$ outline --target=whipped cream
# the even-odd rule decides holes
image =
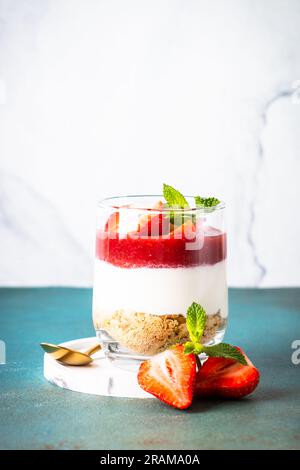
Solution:
[[[130,312],[141,312],[155,315],[186,314],[187,309],[193,301],[201,304],[205,309],[208,315],[214,314],[220,310],[221,317],[227,317],[228,309],[226,274],[226,260],[214,264],[195,267],[179,268],[125,268],[117,267],[107,262],[97,259],[95,263],[93,301],[93,314],[94,318],[106,316],[118,310],[126,310]]]

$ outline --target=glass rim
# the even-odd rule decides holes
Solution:
[[[115,196],[104,198],[98,201],[97,207],[109,209],[120,210],[118,209],[127,210],[137,210],[158,213],[170,212],[170,211],[178,213],[194,213],[198,212],[205,213],[211,213],[217,211],[222,210],[226,208],[225,202],[221,201],[218,205],[210,207],[191,207],[185,208],[173,206],[171,207],[155,208],[143,207],[139,205],[130,207],[123,207],[113,203],[121,199],[146,198],[157,198],[159,201],[165,197],[161,194],[139,194],[137,195],[127,195]],[[184,197],[189,199],[195,197],[186,195]]]

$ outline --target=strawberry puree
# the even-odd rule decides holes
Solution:
[[[188,239],[184,237],[179,239],[161,236],[153,237],[146,237],[140,236],[121,238],[117,232],[111,238],[107,232],[101,231],[97,232],[96,247],[96,257],[99,259],[123,268],[137,268],[141,267],[156,268],[168,267],[172,268],[179,267],[191,267],[205,265],[212,265],[218,263],[226,258],[226,234],[212,228],[208,228],[201,239],[187,237]]]

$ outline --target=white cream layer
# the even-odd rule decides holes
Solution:
[[[213,265],[185,268],[134,268],[130,269],[117,267],[104,261],[95,260],[93,302],[93,315],[102,317],[121,309],[136,312],[140,312],[158,315],[173,314],[184,314],[193,301],[200,303],[205,309],[208,314],[215,314],[219,309],[222,316],[226,318],[228,309],[227,304],[226,261],[222,261]]]

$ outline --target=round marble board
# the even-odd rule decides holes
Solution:
[[[139,386],[137,380],[137,370],[133,370],[126,366],[126,362],[122,362],[121,365],[109,360],[105,358],[103,353],[100,351],[93,355],[94,362],[87,366],[67,366],[60,364],[52,358],[49,354],[45,353],[44,358],[44,376],[50,382],[62,388],[78,392],[104,396],[135,398],[153,398],[153,396],[142,390]],[[72,349],[76,349],[84,351],[97,342],[97,338],[87,338],[70,341],[60,344]]]

